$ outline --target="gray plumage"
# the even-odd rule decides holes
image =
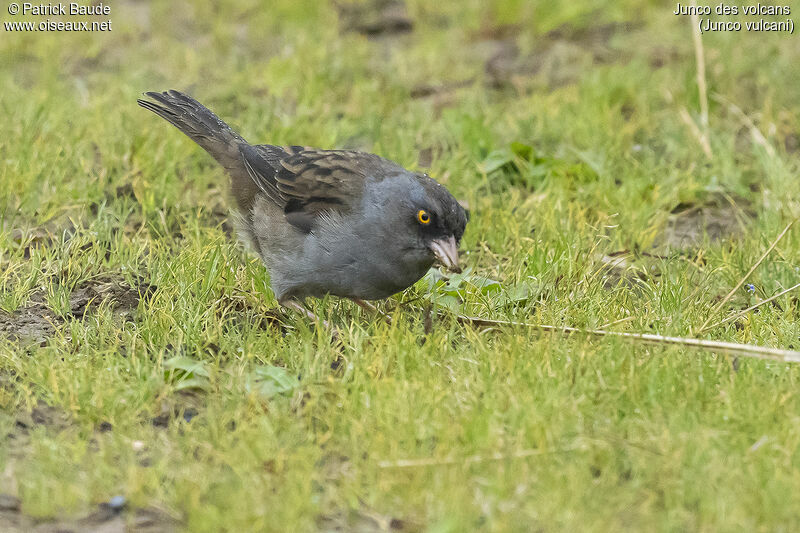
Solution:
[[[405,289],[421,278],[437,258],[453,270],[458,268],[457,246],[463,234],[467,220],[465,211],[445,188],[429,177],[408,171],[399,165],[373,154],[342,150],[321,150],[298,146],[250,145],[214,114],[191,97],[177,91],[145,93],[151,100],[138,100],[138,104],[170,122],[212,155],[228,172],[241,226],[240,235],[260,255],[268,270],[276,297],[282,303],[311,296],[320,297],[329,294],[359,300],[382,299]]]

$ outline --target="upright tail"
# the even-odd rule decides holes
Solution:
[[[249,176],[240,153],[239,145],[247,144],[244,139],[207,108],[188,95],[174,90],[162,92],[148,92],[144,95],[153,100],[137,99],[140,106],[153,112],[168,121],[203,148],[222,166],[227,170],[231,177],[233,194],[241,210],[248,214],[258,188]]]

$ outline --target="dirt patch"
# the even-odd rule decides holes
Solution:
[[[325,533],[334,533],[345,532],[352,533],[413,532],[422,531],[421,527],[406,520],[389,516],[366,510],[360,510],[332,515],[325,515],[318,517],[317,522],[318,531]]]
[[[282,334],[286,334],[285,317],[279,310],[266,308],[262,302],[243,292],[238,292],[234,294],[224,294],[220,295],[220,299],[219,316],[220,320],[231,320],[242,323],[246,321],[258,329],[262,330],[275,329],[279,330]]]
[[[513,26],[503,27],[501,31],[490,31],[483,29],[479,34],[493,37],[479,45],[483,50],[491,50],[484,66],[488,86],[496,88],[512,87],[521,89],[532,83],[554,88],[573,83],[587,68],[597,64],[604,64],[626,60],[630,54],[624,50],[612,48],[610,42],[613,36],[619,33],[627,33],[639,27],[635,22],[615,22],[581,27],[566,25],[549,32],[538,40],[533,50],[523,54],[518,45]]]
[[[459,91],[474,84],[475,80],[472,78],[446,83],[434,84],[422,84],[411,88],[409,94],[411,98],[418,99],[426,99],[431,102],[433,109],[433,114],[434,118],[440,117],[443,110],[456,104],[459,98]]]
[[[160,508],[151,507],[127,511],[124,498],[117,497],[108,502],[100,504],[95,512],[75,520],[36,520],[22,513],[20,500],[12,496],[0,493],[0,531],[7,533],[156,533],[168,533],[180,531],[180,520]]]
[[[156,288],[140,279],[134,287],[126,281],[107,277],[85,281],[74,290],[69,299],[69,315],[80,318],[102,303],[108,302],[118,317],[127,318],[137,308],[140,298],[150,296]],[[0,334],[10,339],[28,344],[44,345],[64,318],[58,316],[48,307],[43,290],[39,290],[32,295],[27,305],[11,314],[0,309]]]
[[[29,412],[18,415],[16,422],[16,426],[20,433],[28,434],[34,428],[43,426],[57,431],[62,431],[71,425],[71,417],[67,412],[55,407],[47,405],[38,405]]]
[[[627,50],[610,46],[611,40],[616,34],[628,33],[642,26],[636,22],[612,22],[604,24],[590,24],[585,27],[565,25],[537,38],[533,49],[523,52],[517,42],[523,26],[511,24],[482,26],[471,35],[471,54],[479,65],[483,65],[484,81],[488,87],[496,89],[513,88],[521,92],[536,86],[555,88],[573,83],[593,65],[627,61],[632,54]],[[478,76],[443,83],[418,85],[410,90],[411,98],[427,98],[433,102],[435,116],[439,115],[441,110],[454,104],[457,100],[459,90],[474,85]]]
[[[11,340],[17,341],[27,344],[37,344],[44,347],[49,337],[54,333],[56,326],[60,321],[45,304],[33,299],[27,306],[11,314],[0,309],[0,334]]]
[[[10,458],[18,458],[24,455],[30,441],[30,433],[39,428],[46,428],[50,431],[57,433],[65,430],[71,426],[72,419],[69,413],[59,408],[41,404],[35,407],[29,412],[24,412],[17,414],[13,428],[6,436]]]
[[[182,420],[189,424],[200,412],[203,407],[204,402],[204,398],[197,390],[182,390],[162,400],[159,414],[151,419],[152,426],[163,428],[168,428],[172,420]]]
[[[106,190],[104,193],[102,202],[93,202],[89,204],[88,209],[89,213],[94,217],[98,214],[103,203],[108,204],[112,204],[118,201],[130,200],[138,203],[138,199],[136,197],[134,188],[131,182],[128,182],[111,190]],[[134,175],[140,175],[142,172],[138,172]]]
[[[51,246],[56,243],[70,239],[77,232],[77,225],[73,216],[63,215],[52,219],[42,224],[34,224],[30,220],[26,220],[20,215],[8,221],[0,221],[0,232],[8,230],[11,244],[22,250],[24,259],[30,259],[32,250],[36,248]]]
[[[612,49],[610,45],[611,39],[618,34],[629,33],[642,27],[642,22],[625,21],[623,22],[612,22],[597,24],[590,23],[583,26],[579,26],[568,24],[563,25],[547,33],[546,38],[553,41],[566,41],[580,45],[587,50],[591,50],[596,63],[602,63],[617,60],[620,56],[620,52]]]
[[[702,203],[690,204],[680,204],[671,211],[665,228],[661,236],[656,240],[656,247],[671,249],[684,250],[697,248],[707,242],[711,244],[738,238],[745,234],[750,223],[755,216],[748,202],[742,199],[735,199],[728,197],[716,197]]]
[[[106,279],[97,279],[86,282],[74,290],[70,297],[70,312],[73,316],[80,317],[93,307],[105,302],[109,302],[117,315],[126,317],[136,309],[141,298],[149,297],[155,291],[155,287],[147,283],[142,279],[137,280],[136,286],[131,286],[126,280]]]
[[[0,530],[4,533],[80,533],[115,533],[119,532],[162,533],[172,532],[180,530],[180,519],[164,509],[155,506],[138,509],[129,509],[126,500],[123,496],[116,496],[100,504],[91,512],[80,518],[66,518],[56,517],[49,519],[34,518],[24,514],[22,502],[12,494],[0,494]],[[68,430],[73,426],[72,416],[62,408],[40,404],[29,411],[17,414],[12,430],[6,436],[7,450],[12,465],[24,455],[30,443],[30,434],[38,429],[43,428],[50,432],[57,433]]]
[[[667,65],[676,63],[684,58],[676,47],[670,46],[656,45],[649,52],[648,59],[650,66],[655,69],[660,69]]]
[[[600,266],[598,274],[601,276],[605,289],[612,289],[622,285],[629,289],[640,287],[642,282],[646,281],[650,278],[650,274],[649,270],[642,260],[642,258],[637,258],[630,250],[623,250],[599,256],[598,259]]]
[[[409,16],[404,0],[371,0],[366,2],[357,2],[335,1],[334,5],[338,11],[340,24],[343,32],[356,32],[371,37],[389,36],[408,33],[413,30],[413,21]]]

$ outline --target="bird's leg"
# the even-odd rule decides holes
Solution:
[[[341,335],[339,330],[336,326],[332,326],[328,321],[321,319],[302,304],[296,300],[289,298],[278,301],[279,305],[296,311],[304,315],[318,324],[322,324],[325,329],[330,333],[333,346],[340,352],[343,347],[341,340]],[[330,365],[332,370],[336,370],[344,364],[345,360],[342,354],[338,353],[335,360]]]
[[[335,335],[336,333],[335,328],[332,328],[329,322],[320,318],[296,300],[287,298],[283,300],[279,300],[279,304],[284,307],[297,311],[312,320],[322,324],[326,329],[333,330]]]
[[[372,304],[364,300],[356,298],[351,298],[352,301],[362,308],[373,313],[379,314],[388,324],[392,323],[391,317],[387,314],[382,311]]]

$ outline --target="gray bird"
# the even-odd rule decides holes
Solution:
[[[300,303],[307,297],[321,297],[327,294],[348,298],[365,308],[376,309],[366,301],[383,299],[401,291],[418,281],[437,260],[450,270],[458,271],[458,246],[468,219],[465,211],[444,186],[427,176],[412,172],[391,161],[370,153],[342,150],[322,150],[299,146],[251,145],[208,109],[186,94],[171,90],[145,93],[150,100],[139,99],[138,104],[170,122],[209,153],[230,174],[232,195],[235,199],[240,237],[261,257],[269,272],[273,291],[280,304],[317,318]]]

